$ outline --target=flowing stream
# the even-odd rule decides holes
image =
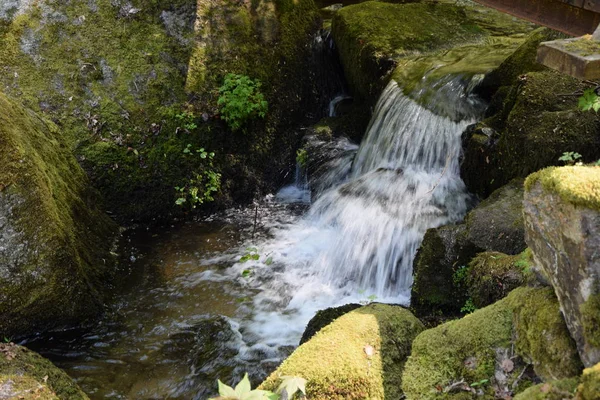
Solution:
[[[460,137],[465,127],[480,116],[485,106],[469,92],[474,79],[452,76],[430,83],[424,82],[421,88],[407,97],[393,80],[385,89],[374,111],[372,120],[360,147],[343,138],[327,143],[315,142],[329,154],[317,187],[310,188],[306,175],[299,170],[294,183],[273,196],[268,196],[255,208],[232,210],[193,224],[175,227],[159,233],[142,231],[127,236],[132,272],[116,298],[116,308],[95,327],[50,335],[27,343],[68,371],[93,398],[160,399],[164,398],[203,399],[214,394],[216,377],[232,384],[247,370],[256,382],[264,378],[297,344],[308,320],[320,309],[355,302],[375,301],[409,304],[413,257],[427,229],[461,220],[471,201],[459,176]]]

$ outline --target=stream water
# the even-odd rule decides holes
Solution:
[[[343,138],[321,144],[329,160],[320,167],[328,172],[320,176],[320,186],[311,192],[305,175],[299,172],[295,183],[262,200],[257,207],[229,211],[200,221],[155,232],[131,232],[125,238],[131,271],[115,298],[116,307],[102,321],[90,328],[57,333],[27,343],[67,371],[93,399],[204,399],[215,393],[217,378],[233,384],[246,370],[257,383],[296,347],[307,322],[317,310],[353,302],[375,301],[409,304],[413,257],[427,229],[460,220],[467,211],[470,199],[459,176],[460,134],[481,114],[484,105],[470,93],[472,79],[455,75],[425,86],[408,97],[393,81],[382,94],[363,142],[358,146]],[[418,103],[426,97],[433,102],[426,108]],[[433,89],[436,96],[423,95]]]

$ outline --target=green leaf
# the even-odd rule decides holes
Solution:
[[[242,379],[237,385],[235,388],[235,392],[237,395],[237,397],[243,398],[243,396],[251,391],[251,386],[248,375],[246,372],[244,376]]]
[[[302,394],[306,395],[306,379],[300,377],[290,376],[281,376],[282,381],[278,388],[276,392],[280,394],[285,390],[287,394],[290,400],[299,390]]]
[[[241,400],[278,400],[279,396],[271,392],[262,390],[255,390],[248,393],[241,397]]]
[[[252,270],[250,269],[247,269],[243,270],[241,274],[242,276],[242,277],[246,278],[250,276],[252,274]]]
[[[258,260],[260,259],[260,255],[258,254],[254,254],[250,255],[250,258],[253,260]]]
[[[224,397],[231,397],[236,398],[238,397],[236,391],[231,387],[218,380],[218,384],[219,394]]]
[[[273,259],[272,257],[268,257],[265,261],[265,263],[268,267],[269,266],[273,263]]]

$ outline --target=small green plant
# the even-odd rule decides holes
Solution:
[[[563,161],[566,165],[581,165],[581,164],[578,160],[582,159],[582,155],[576,152],[564,152],[562,156],[559,159],[559,161]]]
[[[245,252],[240,258],[237,262],[244,263],[252,260],[257,262],[260,258],[259,250],[255,247],[247,247]],[[255,272],[251,269],[244,269],[241,274],[245,278],[249,277]],[[268,253],[264,263],[264,264],[268,266],[272,265],[273,259]]]
[[[456,287],[459,287],[465,284],[469,271],[469,268],[466,266],[459,266],[455,271],[453,274],[453,282]]]
[[[307,162],[308,156],[307,151],[304,149],[298,149],[296,153],[296,162],[303,168],[305,167]]]
[[[189,143],[183,151],[184,156],[196,156],[207,161],[207,168],[202,172],[192,172],[192,177],[187,180],[184,185],[175,187],[177,198],[174,204],[181,206],[188,204],[191,208],[195,208],[199,205],[209,201],[214,201],[213,194],[219,191],[221,183],[221,174],[216,172],[213,168],[213,159],[215,155],[213,152],[207,152],[203,147],[195,150]]]
[[[306,394],[306,380],[299,377],[285,376],[281,377],[282,381],[275,393],[274,392],[256,389],[252,391],[247,372],[241,381],[236,385],[235,389],[218,380],[219,398],[214,398],[209,400],[226,399],[249,400],[266,400],[293,399],[295,395],[299,392],[302,397]]]
[[[475,382],[470,385],[472,387],[477,387],[482,386],[488,383],[489,381],[489,379],[482,379],[481,381]]]
[[[595,110],[593,111],[598,112],[600,109],[600,98],[597,94],[594,89],[587,89],[579,99],[578,107],[583,111]]]
[[[358,302],[363,306],[368,305],[374,302],[377,298],[378,297],[374,294],[371,294],[364,299]],[[360,290],[357,292],[361,295],[363,295],[367,292],[364,290]]]
[[[469,314],[472,313],[477,310],[477,308],[473,302],[473,300],[472,298],[468,298],[464,306],[462,307],[460,311],[463,313]]]
[[[193,113],[186,112],[182,112],[182,113],[175,114],[175,118],[181,122],[183,127],[184,128],[189,131],[196,129],[198,127],[196,123],[195,122],[195,117]]]
[[[264,118],[268,109],[268,103],[260,91],[261,85],[260,81],[250,79],[248,76],[235,74],[227,74],[225,78],[224,83],[219,89],[220,96],[217,103],[220,107],[221,118],[225,120],[230,128],[235,131],[241,128],[248,120],[259,117]]]

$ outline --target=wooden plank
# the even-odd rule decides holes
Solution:
[[[523,19],[560,31],[572,36],[581,36],[593,33],[600,23],[600,1],[595,0],[492,0],[475,0],[476,2]]]

